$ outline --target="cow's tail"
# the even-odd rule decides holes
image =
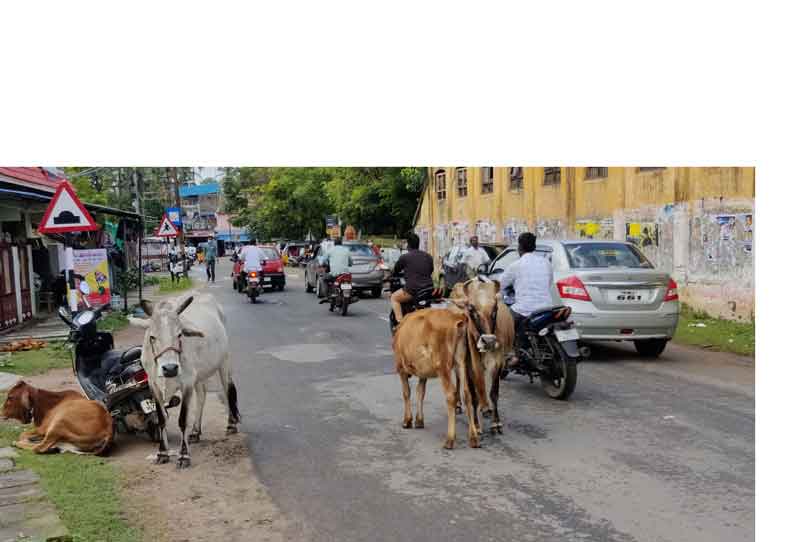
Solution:
[[[115,423],[111,423],[111,427],[109,435],[102,441],[98,444],[94,455],[102,456],[108,456],[114,444],[115,438]]]
[[[227,394],[230,416],[234,423],[240,423],[241,417],[238,406],[238,401],[237,390],[234,382],[230,379],[228,385]]]

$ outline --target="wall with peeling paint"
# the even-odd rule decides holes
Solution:
[[[655,266],[672,274],[679,285],[679,292],[684,301],[711,314],[736,319],[754,318],[754,255],[753,237],[755,178],[754,168],[707,167],[703,168],[609,168],[606,177],[589,178],[584,167],[561,167],[559,184],[544,184],[544,168],[523,168],[523,183],[520,188],[510,187],[510,167],[494,167],[493,193],[482,193],[483,168],[466,168],[466,195],[458,195],[456,168],[430,168],[431,180],[426,188],[417,218],[416,230],[426,249],[438,259],[453,245],[463,243],[475,233],[485,242],[513,244],[521,232],[532,231],[544,239],[583,238],[627,240],[637,244]],[[446,198],[439,200],[433,176],[439,169],[446,172]]]

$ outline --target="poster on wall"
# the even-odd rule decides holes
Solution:
[[[634,222],[626,224],[626,240],[641,248],[658,247],[659,243],[659,229],[658,224],[649,222]]]
[[[720,240],[725,241],[732,241],[736,239],[736,215],[717,215],[716,220],[719,225],[720,230]]]
[[[79,288],[77,294],[78,300],[78,311],[91,307],[97,308],[109,303],[111,299],[111,289],[106,249],[90,249],[88,250],[74,250],[74,272],[76,279],[88,286],[89,294],[83,294]]]

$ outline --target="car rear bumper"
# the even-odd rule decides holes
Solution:
[[[266,273],[262,275],[263,280],[263,284],[265,287],[270,286],[280,286],[285,285],[285,275],[282,273]],[[263,279],[267,278],[271,279],[268,281]]]
[[[571,307],[573,312],[571,317],[580,333],[582,340],[633,340],[656,339],[672,339],[678,324],[679,314],[679,306],[677,302],[671,302],[663,303],[657,310],[641,311],[605,311],[596,309],[591,303],[573,301],[565,304]]]
[[[382,288],[385,274],[383,270],[377,270],[370,273],[362,274],[352,274],[352,280],[353,288],[357,290],[361,290],[375,288]]]

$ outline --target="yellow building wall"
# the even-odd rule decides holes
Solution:
[[[697,307],[718,315],[735,318],[752,318],[754,313],[754,265],[753,222],[755,187],[755,170],[748,167],[668,167],[645,170],[635,167],[609,167],[607,177],[587,180],[585,167],[562,167],[559,184],[545,185],[543,167],[525,167],[522,190],[510,190],[510,167],[495,167],[494,172],[494,190],[492,194],[482,194],[483,167],[467,167],[468,196],[458,197],[455,167],[446,167],[447,199],[439,202],[436,197],[434,173],[440,168],[432,167],[427,169],[430,176],[417,217],[416,230],[438,262],[452,244],[463,243],[476,232],[484,242],[511,243],[521,231],[534,231],[539,238],[598,238],[635,241],[658,268],[668,271],[676,278],[683,299]]]

